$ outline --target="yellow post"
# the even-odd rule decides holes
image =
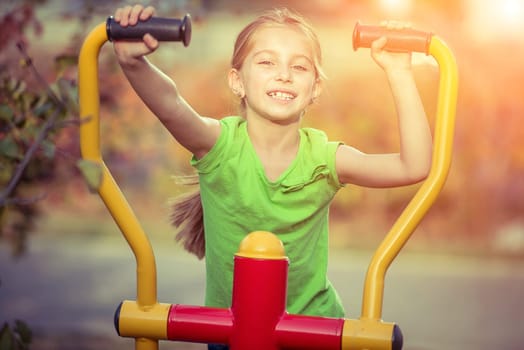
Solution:
[[[428,52],[437,60],[440,70],[439,93],[435,124],[433,157],[430,173],[413,198],[392,227],[376,251],[369,266],[365,281],[361,319],[381,320],[385,273],[392,261],[398,254],[433,203],[443,186],[447,177],[451,163],[458,84],[458,74],[454,56],[444,42],[436,36],[432,36]]]
[[[103,174],[101,183],[98,192],[131,248],[135,256],[137,267],[137,306],[146,312],[157,305],[157,288],[155,259],[151,245],[132,210],[103,161],[101,154],[99,128],[100,121],[99,115],[98,57],[102,45],[107,41],[106,24],[102,23],[93,29],[84,42],[80,52],[79,63],[79,94],[80,114],[82,121],[80,128],[80,142],[82,157],[100,165]],[[158,350],[158,340],[143,338],[136,338],[135,349],[140,350]]]

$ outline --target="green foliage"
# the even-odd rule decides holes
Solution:
[[[36,185],[42,185],[54,177],[55,159],[57,154],[56,139],[62,130],[76,120],[76,88],[70,81],[60,78],[50,85],[33,91],[29,90],[25,81],[10,75],[4,72],[0,77],[0,134],[2,138],[0,142],[0,186],[4,189],[0,193],[0,207],[4,207],[4,213],[19,212],[13,218],[20,217],[24,224],[15,219],[11,221],[9,225],[2,225],[2,235],[8,234],[12,237],[25,237],[25,230],[32,227],[31,223],[35,218],[37,202],[43,195],[27,197],[22,194]]]
[[[41,187],[56,176],[56,158],[59,153],[68,153],[69,150],[57,150],[57,141],[68,125],[78,125],[77,90],[76,83],[63,74],[68,68],[76,65],[76,58],[62,54],[55,58],[55,73],[51,80],[44,78],[35,67],[27,51],[28,41],[24,34],[27,27],[35,27],[35,34],[41,33],[41,23],[36,19],[32,2],[24,2],[4,14],[0,21],[0,32],[6,33],[0,37],[0,47],[7,50],[12,50],[18,55],[18,59],[0,57],[0,66],[4,69],[0,70],[0,239],[6,238],[11,243],[15,256],[24,252],[24,242],[38,215],[38,201],[46,195],[42,189],[35,195],[35,188]]]
[[[28,349],[32,341],[32,333],[27,324],[19,320],[15,320],[13,327],[8,323],[6,321],[0,330],[0,350],[24,350]]]

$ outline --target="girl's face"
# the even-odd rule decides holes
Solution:
[[[251,39],[251,47],[240,70],[232,69],[229,76],[230,86],[235,93],[245,98],[246,108],[246,118],[255,117],[261,117],[275,122],[284,123],[299,121],[306,107],[318,96],[320,89],[320,83],[315,70],[311,41],[300,31],[292,27],[281,25],[267,25],[258,29]]]

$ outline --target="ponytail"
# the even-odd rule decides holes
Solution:
[[[181,243],[185,250],[195,255],[200,259],[204,258],[205,254],[205,241],[203,219],[203,212],[199,186],[194,190],[176,197],[171,204],[171,212],[170,219],[171,223],[178,231],[175,237],[175,241]],[[175,177],[176,183],[187,185],[198,185],[198,177],[194,176],[190,177]]]

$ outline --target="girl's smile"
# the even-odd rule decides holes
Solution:
[[[267,93],[269,96],[277,100],[288,101],[292,100],[297,96],[292,92],[285,91],[279,90],[281,91],[271,91]]]

